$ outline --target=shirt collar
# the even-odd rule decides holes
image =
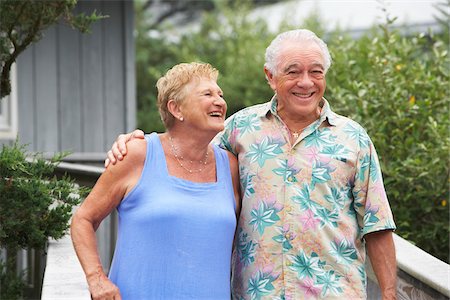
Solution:
[[[319,119],[319,124],[320,124],[326,120],[331,126],[335,126],[336,125],[336,121],[337,115],[332,111],[328,101],[324,98],[323,97],[320,105],[322,107]],[[277,99],[275,94],[267,104],[266,108],[264,111],[264,117],[268,117],[269,114],[278,115],[277,110]]]

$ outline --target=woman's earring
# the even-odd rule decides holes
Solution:
[[[185,119],[181,116],[180,115],[179,119],[181,122]]]

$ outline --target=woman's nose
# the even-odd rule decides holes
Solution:
[[[225,114],[227,110],[227,104],[224,98],[220,96],[217,96],[214,101],[213,104],[220,107],[223,111]]]
[[[220,96],[217,96],[214,101],[214,104],[217,105],[226,105],[226,102],[224,98]]]

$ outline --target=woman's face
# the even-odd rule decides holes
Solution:
[[[192,80],[185,88],[183,92],[186,96],[180,106],[180,112],[184,119],[183,124],[190,127],[195,130],[204,130],[216,134],[224,129],[224,122],[226,115],[227,105],[223,97],[223,92],[214,80],[201,78]]]

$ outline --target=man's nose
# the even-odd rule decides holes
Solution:
[[[297,86],[307,88],[312,87],[314,84],[315,83],[311,80],[310,75],[308,72],[305,72],[300,75],[297,81]]]

